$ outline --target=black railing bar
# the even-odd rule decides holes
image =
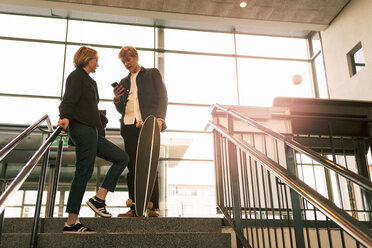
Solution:
[[[252,119],[244,116],[232,110],[226,108],[221,105],[217,104],[214,106],[223,110],[229,113],[236,118],[260,130],[266,134],[274,138],[283,142],[293,149],[299,152],[303,153],[329,169],[334,171],[357,184],[372,193],[372,182],[368,179],[353,172],[340,165],[329,160],[323,157],[317,153],[303,145],[291,139],[286,136],[276,132],[258,123]],[[213,122],[209,121],[208,123],[210,124]]]
[[[217,206],[224,215],[225,216],[227,221],[229,222],[232,227],[234,227],[234,219],[232,219],[227,210],[226,209],[226,208],[219,206]],[[236,234],[239,239],[243,244],[244,247],[252,248],[248,242],[248,240],[244,237],[242,232],[236,232]]]
[[[306,210],[305,212],[304,210],[303,215],[305,226],[305,230],[307,239],[307,243],[308,247],[311,247],[310,243],[310,239],[309,230],[307,217]],[[301,198],[302,200],[303,207],[305,207],[305,199],[303,198]]]
[[[281,208],[282,202],[282,198],[281,200],[282,192],[282,186],[279,181],[278,177],[276,177],[276,184],[277,196],[279,212],[280,227],[281,231],[282,241],[282,246],[285,247],[286,247],[285,243],[284,230],[282,223],[283,219],[282,221],[283,214],[282,213],[282,206]],[[283,204],[284,206],[284,202]],[[283,205],[283,209],[284,207]]]
[[[249,154],[254,158],[259,161],[278,178],[284,182],[313,205],[322,210],[322,213],[328,217],[342,228],[346,230],[349,234],[367,247],[372,246],[372,231],[344,211],[339,208],[333,203],[309,186],[295,176],[290,176],[285,168],[262,153],[255,148],[248,144],[228,134],[226,128],[218,126],[212,123],[210,123],[213,128],[225,136],[229,140]]]
[[[27,178],[30,174],[36,165],[47,149],[52,143],[57,136],[58,136],[62,129],[61,127],[58,127],[52,134],[42,145],[35,153],[14,179],[11,184],[7,187],[6,191],[0,196],[0,214],[3,212],[7,204],[15,193],[16,193],[23,183]]]
[[[318,245],[318,247],[321,247],[320,234],[320,229],[318,225],[317,212],[317,210],[315,206],[313,209],[314,214],[315,226],[317,239]]]
[[[45,120],[49,119],[48,115],[44,115],[43,117],[33,124],[31,125],[27,128],[10,142],[6,145],[0,150],[0,161],[22,140],[28,135]]]

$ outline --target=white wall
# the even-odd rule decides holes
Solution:
[[[372,11],[372,0],[352,0],[349,4],[325,31],[321,32],[325,63],[330,98],[337,99],[372,100]],[[362,43],[366,65],[367,66],[352,77],[350,77],[347,58],[347,54],[358,42]]]

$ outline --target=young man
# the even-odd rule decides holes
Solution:
[[[168,100],[166,88],[158,69],[154,68],[145,68],[140,66],[138,62],[139,58],[138,54],[135,48],[131,46],[124,46],[120,51],[118,56],[129,73],[126,77],[121,80],[119,86],[114,87],[114,95],[115,93],[114,103],[117,110],[122,115],[121,120],[121,134],[124,139],[125,151],[129,154],[130,160],[128,166],[128,174],[127,179],[129,195],[129,199],[126,204],[132,208],[127,213],[119,214],[118,217],[136,217],[135,211],[134,194],[135,163],[137,146],[140,130],[144,120],[150,115],[154,115],[157,119],[160,130],[164,130],[166,126],[164,121],[166,116]],[[155,184],[152,195],[150,200],[152,203],[148,216],[153,217],[157,217],[160,215],[159,210],[159,195],[158,176],[156,176]]]

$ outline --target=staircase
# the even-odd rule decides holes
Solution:
[[[77,247],[142,247],[160,247],[164,248],[169,247],[201,247],[226,248],[231,247],[231,234],[222,232],[223,222],[221,218],[167,218],[112,218],[108,219],[98,218],[80,218],[81,222],[97,231],[97,233],[83,234],[63,234],[63,226],[66,218],[41,218],[40,221],[37,247],[41,248],[46,247],[66,247],[70,248]],[[3,231],[0,242],[0,247],[4,248],[29,247],[33,218],[6,218],[4,222]]]

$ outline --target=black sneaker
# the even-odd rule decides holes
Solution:
[[[95,231],[94,230],[89,228],[85,226],[78,220],[77,220],[74,225],[69,225],[66,223],[65,222],[64,229],[63,233],[95,233]]]
[[[100,216],[106,218],[110,218],[112,217],[111,213],[107,212],[106,207],[105,201],[95,199],[97,198],[95,197],[93,197],[88,200],[87,205],[96,213]]]

